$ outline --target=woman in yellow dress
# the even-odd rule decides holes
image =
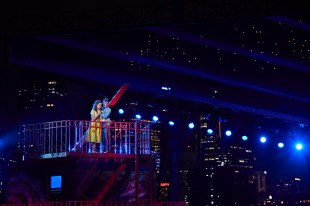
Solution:
[[[100,100],[96,100],[93,105],[90,113],[91,115],[91,121],[88,133],[88,138],[89,146],[91,150],[91,153],[97,153],[98,151],[98,147],[100,144],[102,140],[102,128],[100,120],[100,118],[102,103]]]

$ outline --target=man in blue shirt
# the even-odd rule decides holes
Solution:
[[[111,113],[111,108],[109,108],[109,100],[108,98],[104,98],[102,102],[103,104],[102,111],[100,117],[101,121],[103,122],[102,127],[103,127],[102,132],[102,150],[104,153],[109,152],[110,148],[110,144],[111,132],[110,124],[111,120],[110,120],[109,116]]]

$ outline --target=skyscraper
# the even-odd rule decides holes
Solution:
[[[22,123],[28,122],[29,123],[34,123],[48,121],[54,121],[64,119],[66,119],[66,115],[68,115],[65,101],[67,95],[64,90],[64,86],[62,82],[53,77],[49,75],[47,77],[43,77],[39,79],[35,80],[30,80],[26,78],[25,79],[18,93],[19,103],[19,109]]]
[[[198,143],[198,158],[199,166],[196,171],[193,171],[192,180],[192,201],[193,205],[219,205],[250,204],[255,202],[255,187],[254,164],[255,160],[252,149],[244,145],[237,141],[228,141],[223,135],[223,124],[228,124],[218,119],[218,117],[202,116],[200,118],[200,123]],[[198,188],[203,185],[202,189]],[[197,197],[203,197],[199,199],[199,201]]]

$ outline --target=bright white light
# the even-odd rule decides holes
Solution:
[[[169,121],[169,125],[172,126],[174,125],[174,122],[173,121]]]
[[[213,133],[213,130],[212,129],[208,129],[207,132],[209,135]]]
[[[136,119],[141,119],[141,115],[139,114],[137,114],[135,115]]]
[[[260,140],[263,144],[264,143],[267,141],[266,136],[265,138],[264,136],[260,138]]]
[[[194,128],[194,123],[189,123],[188,126],[191,130],[192,129]]]
[[[225,132],[226,136],[231,136],[232,134],[233,133],[229,130],[228,130]]]
[[[296,143],[296,148],[297,150],[301,150],[303,148],[302,144],[298,143],[297,145]]]
[[[153,118],[152,118],[154,122],[157,122],[158,121],[158,117],[157,116],[153,116]]]
[[[118,110],[119,114],[124,114],[124,110],[122,109],[120,109]]]
[[[248,137],[244,135],[243,134],[242,139],[243,141],[247,141],[248,139]]]
[[[171,90],[171,87],[167,87],[163,86],[160,88],[163,90]]]
[[[279,144],[278,142],[278,147],[281,148],[285,147],[284,146],[284,143],[280,142]]]

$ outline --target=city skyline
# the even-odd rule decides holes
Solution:
[[[206,118],[210,127],[227,147],[241,151],[248,147],[252,149],[255,159],[255,168],[260,171],[267,170],[267,177],[274,179],[284,176],[301,179],[305,193],[310,194],[310,169],[309,165],[310,129],[310,96],[308,90],[310,86],[310,40],[309,36],[310,20],[307,2],[295,2],[291,4],[274,3],[259,1],[242,4],[237,2],[228,3],[222,2],[216,6],[207,1],[158,2],[132,3],[111,2],[106,4],[98,2],[79,3],[68,1],[60,7],[49,1],[44,5],[37,0],[33,5],[21,2],[18,8],[10,4],[6,7],[1,7],[0,54],[0,90],[3,95],[0,111],[0,154],[12,155],[7,149],[14,150],[24,124],[61,120],[89,120],[89,113],[94,100],[113,97],[118,89],[126,82],[130,87],[112,109],[113,120],[135,119],[134,114],[140,113],[143,119],[152,120],[152,115],[158,115],[160,124],[171,130],[165,141],[167,149],[177,153],[197,151],[197,137],[200,117]],[[225,129],[231,129],[233,136],[225,137]],[[258,139],[264,135],[268,140],[263,145]],[[301,143],[303,147],[301,151],[296,151],[296,143]],[[194,129],[187,128],[190,122],[194,124]],[[124,109],[125,113],[120,115],[117,109]],[[174,121],[173,128],[168,125],[168,121]],[[280,142],[285,144],[283,148],[277,147]],[[241,140],[246,134],[247,140]]]
[[[295,152],[287,147],[290,145],[286,144],[284,150],[276,148],[276,141],[271,139],[277,134],[281,136],[291,129],[288,127],[292,127],[290,132],[305,131],[310,130],[306,125],[304,129],[296,123],[264,117],[256,118],[256,115],[222,109],[218,109],[215,111],[209,110],[208,114],[201,114],[199,107],[194,116],[192,112],[184,112],[185,107],[180,110],[172,112],[169,116],[169,112],[165,112],[166,116],[164,120],[159,114],[161,124],[168,125],[168,120],[178,115],[175,122],[174,128],[169,126],[172,129],[170,134],[175,133],[179,137],[164,136],[169,140],[165,140],[166,146],[168,150],[175,150],[178,145],[180,154],[187,151],[196,151],[188,148],[189,144],[195,147],[193,143],[197,134],[199,124],[195,124],[195,128],[190,130],[187,123],[195,117],[202,116],[209,120],[207,124],[217,132],[219,121],[222,125],[222,138],[224,145],[231,146],[246,147],[253,147],[255,156],[257,159],[257,164],[255,164],[255,170],[259,170],[267,171],[267,178],[270,183],[282,178],[300,178],[305,194],[308,190],[307,184],[308,178],[307,153],[299,153],[304,155],[303,158]],[[102,85],[101,83],[85,82],[78,81],[80,86],[86,88],[84,95],[81,92],[75,93],[76,88],[75,86],[77,79],[70,79],[57,75],[53,77],[54,74],[43,72],[45,77],[40,79],[41,85],[37,81],[32,79],[26,80],[24,74],[22,80],[26,82],[27,88],[31,88],[35,84],[37,89],[43,92],[36,98],[41,99],[48,99],[45,97],[51,93],[62,94],[61,90],[67,95],[64,97],[68,102],[64,105],[55,104],[53,109],[46,105],[44,110],[41,106],[41,101],[37,101],[33,106],[34,113],[28,113],[29,115],[33,114],[35,116],[36,111],[42,112],[47,115],[51,116],[42,117],[42,122],[44,119],[57,120],[52,118],[57,117],[56,112],[62,114],[61,110],[57,109],[58,105],[67,109],[76,103],[75,97],[79,96],[84,101],[85,107],[75,114],[78,117],[89,116],[89,106],[85,102],[92,102],[94,97],[104,98],[108,92],[111,96],[116,89],[112,87],[110,91],[106,91],[102,97],[102,90],[99,86],[97,90],[89,93],[87,88],[93,88],[89,85]],[[146,109],[148,114],[155,114],[157,108],[147,106],[149,97],[143,96],[135,96],[140,93],[136,91],[130,93],[130,87],[127,92],[112,109],[114,120],[118,118],[123,119],[132,118],[139,107]],[[258,137],[253,137],[260,131],[268,131],[270,141],[267,145],[263,145],[258,142]],[[129,105],[133,97],[140,103],[128,107],[125,111],[128,116],[124,117],[118,116],[117,109],[125,105]],[[34,96],[29,93],[24,93],[24,98],[19,99],[19,106],[22,110],[28,101]],[[250,143],[242,142],[240,135],[248,131]],[[225,137],[224,132],[225,128],[231,128],[233,132],[232,137]],[[49,104],[57,100],[57,96],[45,102]],[[57,86],[57,90],[51,89],[47,89],[48,85]],[[41,77],[42,72],[34,70],[32,76],[39,72]],[[35,123],[28,121],[32,118],[24,119],[27,123]],[[64,92],[63,87],[58,87],[60,85],[68,89]],[[134,112],[127,113],[131,108]],[[277,160],[281,164],[275,164]],[[21,91],[25,84],[22,84]],[[62,81],[67,81],[64,85]],[[295,157],[297,159],[287,159]],[[45,112],[51,109],[51,112]],[[19,91],[16,96],[20,95]],[[69,110],[75,111],[74,108]],[[178,100],[173,101],[178,103]]]
[[[140,93],[129,88],[127,92],[112,109],[112,115],[113,119],[132,119],[137,112],[143,115],[148,113],[148,120],[151,120],[152,115],[157,114],[161,123],[168,125],[169,120],[175,120],[175,128],[181,136],[180,143],[180,147],[181,151],[195,151],[195,136],[197,133],[199,125],[199,121],[198,117],[204,116],[209,119],[209,127],[214,129],[217,132],[219,122],[221,122],[222,128],[222,138],[225,143],[229,145],[244,145],[253,148],[255,155],[257,159],[256,168],[260,170],[265,170],[273,176],[287,176],[306,177],[301,180],[307,181],[309,177],[306,175],[308,171],[307,162],[308,152],[304,151],[298,153],[294,151],[292,139],[297,135],[302,134],[306,139],[309,129],[306,125],[303,129],[299,124],[256,115],[222,109],[211,110],[210,108],[207,113],[202,113],[200,108],[197,108],[198,111],[188,111],[184,108],[179,108],[180,110],[170,112],[155,111],[161,109],[163,105],[154,105],[150,107],[150,101],[153,97],[147,97],[143,95],[136,96]],[[63,86],[66,90],[58,87],[59,91],[64,91],[67,95],[62,97],[68,102],[64,105],[55,104],[55,109],[50,108],[52,112],[47,112],[49,108],[42,108],[39,100],[28,115],[36,116],[35,111],[43,112],[49,116],[41,117],[41,120],[35,119],[40,122],[51,121],[58,121],[56,111],[63,117],[64,114],[73,115],[62,111],[65,110],[74,111],[74,119],[81,119],[87,120],[89,113],[89,106],[86,102],[90,103],[95,99],[100,99],[106,97],[108,93],[112,96],[116,88],[111,88],[103,94],[101,87],[89,93],[87,88],[83,96],[80,89],[76,94],[76,79],[71,80],[72,85],[67,77],[63,77],[63,81],[66,81],[66,84],[61,83],[62,78],[58,75],[52,78],[53,74],[46,73],[47,78],[41,81],[41,86],[47,86],[48,81],[54,81]],[[264,145],[259,142],[259,135],[265,134],[269,141]],[[83,83],[79,82],[81,87],[86,87],[92,85],[97,85],[97,83],[87,82]],[[224,133],[224,129],[230,129],[233,133],[232,137],[226,137]],[[50,91],[46,89],[38,98],[46,99],[46,96]],[[25,96],[25,101],[19,101],[21,109],[25,106],[29,96]],[[282,149],[277,148],[277,144],[280,140],[285,143],[285,147]],[[24,119],[25,122],[19,122],[20,125],[26,124],[37,123],[39,122],[31,122],[30,119]],[[125,108],[125,116],[118,114],[118,108]],[[78,105],[78,113],[75,105],[78,97],[84,106]],[[196,127],[192,130],[188,128],[188,124],[192,120]],[[28,81],[28,87],[38,82],[30,78]],[[246,134],[248,135],[248,141],[242,141],[241,137]],[[309,144],[305,141],[305,148]],[[135,104],[131,105],[133,99]],[[36,84],[40,89],[40,84]],[[25,75],[22,80],[25,81]],[[60,106],[61,110],[56,108]],[[21,111],[20,116],[24,113]],[[178,103],[178,100],[173,101]],[[168,143],[173,145],[173,142]],[[50,103],[49,101],[44,103]]]

